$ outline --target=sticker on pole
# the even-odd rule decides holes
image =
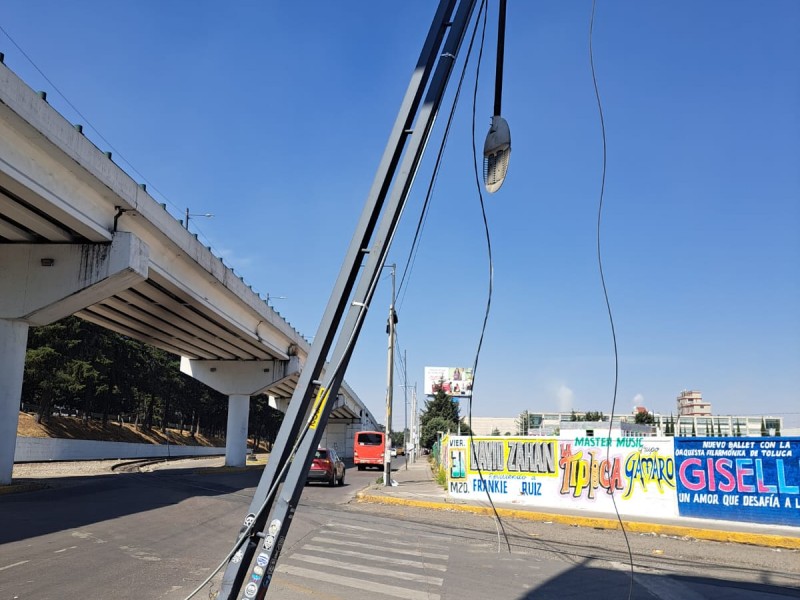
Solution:
[[[315,429],[318,427],[323,410],[327,402],[329,395],[329,390],[321,386],[320,387],[313,405],[311,421],[309,425],[309,429]]]

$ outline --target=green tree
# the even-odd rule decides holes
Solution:
[[[696,429],[694,419],[692,421],[691,435],[692,437],[696,437],[697,433],[696,434]]]
[[[452,397],[441,390],[441,385],[436,394],[426,402],[425,410],[420,417],[420,446],[427,448],[431,448],[438,438],[437,432],[442,431],[455,433],[460,431],[461,435],[472,435],[471,430],[461,418],[459,405]]]
[[[454,423],[440,416],[434,416],[421,424],[420,435],[420,445],[424,448],[432,448],[434,444],[438,441],[439,436],[438,432],[446,433],[454,431],[453,427]]]
[[[205,434],[214,435],[225,431],[227,405],[225,397],[180,372],[178,357],[75,317],[69,317],[50,325],[30,328],[22,399],[23,405],[38,406],[38,417],[44,421],[57,408],[70,414],[79,414],[85,419],[100,418],[105,425],[112,415],[119,420],[125,417],[147,427],[153,427],[158,422],[162,429],[179,422],[182,430],[188,421],[191,435],[198,433],[202,422]]]
[[[591,422],[604,421],[604,416],[602,412],[592,411],[587,411],[584,416],[583,420]]]
[[[391,439],[392,447],[396,448],[400,448],[404,447],[405,442],[404,433],[403,431],[393,431],[391,434]]]
[[[49,346],[43,346],[26,352],[25,388],[27,388],[29,400],[38,406],[36,418],[37,423],[47,423],[52,412],[52,408],[59,396],[63,395],[68,382],[61,369],[64,362],[64,356]]]
[[[491,432],[490,436],[501,436],[500,431],[496,426]]]
[[[427,401],[425,409],[420,418],[420,422],[423,423],[432,418],[437,417],[441,417],[450,422],[457,423],[460,419],[460,409],[458,403],[449,395],[442,391],[441,386],[432,399]]]
[[[636,412],[634,419],[635,424],[644,424],[653,425],[655,422],[655,418],[653,414],[649,412]]]

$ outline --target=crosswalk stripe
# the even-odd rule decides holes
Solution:
[[[432,544],[426,541],[402,541],[397,539],[396,535],[393,535],[391,545],[394,546],[418,547],[423,543],[426,549],[448,550],[447,546]],[[363,539],[363,535],[359,533],[339,531],[331,529],[327,529],[324,533],[342,537],[359,539]],[[388,535],[384,533],[383,535]]]
[[[395,530],[390,531],[381,529],[370,528],[356,525],[341,523],[328,523],[326,526],[333,529],[343,528],[367,532],[378,533],[384,535],[397,535]],[[428,538],[441,541],[450,541],[449,537],[445,535],[440,535],[420,533],[413,533],[412,535],[422,538]]]
[[[376,550],[387,553],[414,556],[425,558],[447,560],[450,555],[424,552],[416,550],[406,550],[385,545],[378,545],[339,540],[325,537],[314,537],[312,541],[338,545],[345,545],[349,547],[355,547]]]
[[[369,574],[398,578],[410,581],[440,586],[443,584],[443,579],[416,573],[379,568],[371,565],[367,567],[363,564],[355,564],[332,560],[324,558],[296,553],[290,556],[290,560],[298,560],[322,566],[334,567],[338,569],[360,572],[362,573],[368,568]]]
[[[400,565],[420,568],[424,569],[441,571],[443,572],[447,570],[447,566],[433,563],[392,558],[383,556],[333,548],[327,548],[310,544],[305,544],[302,549],[326,553],[330,553],[339,556],[347,556],[355,558],[364,559],[374,562],[380,562],[395,565]]]
[[[410,600],[440,600],[440,595],[422,591],[370,581],[343,576],[336,574],[323,572],[290,565],[279,565],[277,571],[286,574],[324,582],[337,584],[362,590],[368,586],[370,592]]]

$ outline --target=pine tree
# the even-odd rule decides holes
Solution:
[[[437,440],[438,431],[449,432],[457,432],[460,428],[461,435],[470,435],[471,431],[467,424],[461,419],[459,404],[439,387],[434,397],[426,402],[425,410],[420,417],[420,446],[430,449]]]

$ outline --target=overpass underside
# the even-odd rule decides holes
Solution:
[[[229,396],[226,463],[244,465],[250,396],[267,393],[278,406],[289,401],[310,348],[306,340],[250,287],[147,193],[144,185],[137,184],[104,153],[0,63],[0,285],[4,291],[0,296],[0,483],[10,482],[29,326],[47,325],[71,314],[182,357],[181,370]],[[375,426],[368,412],[348,387],[333,418]]]

